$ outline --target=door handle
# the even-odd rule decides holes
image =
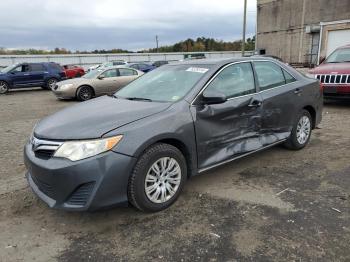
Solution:
[[[262,101],[254,99],[248,104],[248,107],[253,107],[251,108],[256,107],[254,108],[259,107],[262,105]]]
[[[294,94],[298,95],[302,93],[302,90],[298,88],[294,90]]]

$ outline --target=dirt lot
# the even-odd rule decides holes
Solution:
[[[154,214],[143,214],[132,208],[121,208],[95,213],[69,213],[50,209],[33,195],[24,178],[25,169],[22,158],[22,149],[35,123],[41,118],[75,102],[58,102],[49,91],[32,90],[9,93],[0,97],[0,146],[1,150],[0,181],[0,261],[189,261],[350,261],[350,103],[332,103],[325,105],[323,124],[313,134],[311,143],[306,149],[297,152],[289,151],[281,147],[276,147],[209,172],[189,180],[184,192],[175,205],[163,212]]]

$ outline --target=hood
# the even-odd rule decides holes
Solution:
[[[67,140],[88,139],[99,138],[104,134],[114,129],[160,112],[168,108],[172,103],[147,102],[141,101],[133,101],[106,96],[94,99],[63,109],[56,113],[41,120],[36,126],[34,132],[35,137],[43,139],[56,140]]]
[[[346,62],[342,63],[324,63],[313,69],[309,71],[312,74],[350,74],[350,63]]]

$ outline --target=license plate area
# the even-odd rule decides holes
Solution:
[[[337,87],[333,86],[325,86],[323,90],[324,90],[324,93],[332,94],[336,94],[337,92]]]

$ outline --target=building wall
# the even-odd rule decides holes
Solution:
[[[257,0],[257,49],[266,49],[266,54],[275,55],[280,57],[287,62],[292,63],[304,63],[309,61],[310,57],[313,34],[305,32],[308,25],[317,28],[321,22],[326,22],[350,19],[350,0]]]

